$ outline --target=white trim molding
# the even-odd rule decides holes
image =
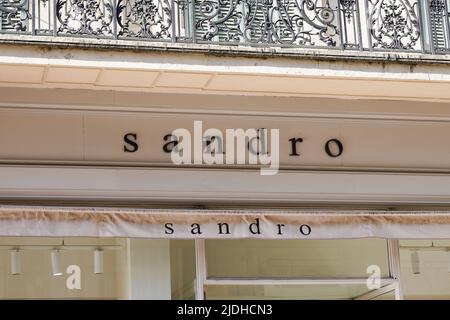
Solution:
[[[20,165],[0,165],[0,200],[28,199],[79,200],[90,201],[94,200],[137,201],[186,202],[192,205],[218,202],[235,204],[244,202],[260,204],[276,203],[281,204],[340,203],[381,204],[385,205],[406,204],[450,205],[450,178],[449,174],[415,173],[350,172],[281,170],[278,174],[271,176],[261,176],[259,170],[241,169],[237,170],[227,169],[197,168],[119,167]]]

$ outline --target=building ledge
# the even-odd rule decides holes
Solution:
[[[127,91],[160,93],[233,95],[342,98],[347,99],[371,99],[446,102],[450,101],[448,86],[450,79],[450,70],[445,67],[450,61],[450,55],[436,56],[418,53],[401,53],[342,51],[322,49],[266,48],[222,46],[207,44],[167,43],[79,38],[47,37],[24,35],[0,35],[0,87],[54,88]]]
[[[37,46],[46,48],[65,49],[91,49],[113,51],[124,51],[128,50],[142,52],[146,51],[184,53],[199,53],[216,56],[230,56],[264,58],[286,58],[328,61],[369,62],[384,63],[425,64],[450,64],[450,55],[398,51],[400,52],[347,50],[320,48],[302,48],[237,45],[228,45],[193,43],[140,41],[88,38],[84,37],[75,38],[69,37],[40,36],[17,34],[0,34],[0,44],[6,45]]]

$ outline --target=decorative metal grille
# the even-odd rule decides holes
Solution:
[[[343,49],[350,48],[361,48],[361,32],[359,20],[359,4],[357,0],[339,0],[339,11],[340,29],[343,29],[340,33],[341,37],[341,44]]]
[[[253,44],[272,44],[322,46],[336,46],[338,35],[337,14],[338,6],[332,6],[328,1],[324,3],[319,0],[312,1],[284,0],[197,0],[195,9],[196,17],[196,28],[199,40],[207,41],[232,42],[243,42]]]
[[[371,40],[373,48],[391,49],[402,49],[406,50],[417,49],[420,38],[420,30],[418,14],[418,0],[369,0],[369,24]]]
[[[445,53],[450,51],[449,0],[0,0],[0,33],[25,33],[37,35],[72,36],[87,36],[100,38],[127,39],[157,41],[213,43],[231,45],[309,47],[349,50],[416,51],[420,52]]]
[[[57,0],[56,7],[56,15],[59,23],[58,34],[79,34],[99,36],[104,35],[113,35],[112,29],[113,13],[114,9],[111,0]]]
[[[28,0],[0,0],[0,31],[24,32],[28,30],[28,23],[31,18],[29,10],[29,5]]]
[[[172,35],[171,27],[173,22],[172,19],[172,8],[168,0],[118,0],[117,13],[119,28],[119,37],[128,37],[154,39],[171,39]]]
[[[448,5],[446,0],[431,0],[429,4],[429,13],[430,35],[435,51],[445,51],[449,49],[449,43],[448,38],[449,34],[449,30],[448,26],[449,22],[449,18]]]

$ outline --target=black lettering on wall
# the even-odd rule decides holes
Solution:
[[[124,147],[123,148],[124,152],[128,152],[132,153],[138,151],[139,147],[137,143],[137,134],[135,133],[126,133],[123,138],[125,143]]]
[[[259,220],[259,218],[256,218],[254,223],[251,223],[249,226],[249,231],[253,234],[261,234]],[[256,228],[256,230],[253,229]]]
[[[283,231],[282,233],[282,228],[286,225],[284,224],[277,224],[278,229],[278,233],[276,234],[281,235],[282,235]]]
[[[227,228],[226,229],[226,234],[230,234],[229,225],[228,223],[218,223],[219,230],[219,234],[223,234],[223,227]]]
[[[331,139],[327,141],[325,145],[325,150],[328,156],[335,158],[340,156],[343,152],[344,149],[341,141],[337,139]]]
[[[174,233],[173,224],[174,223],[166,223],[165,226],[165,234],[172,234]]]
[[[303,142],[303,139],[301,138],[292,138],[288,140],[291,142],[291,151],[290,156],[300,156],[300,155],[297,151],[297,143],[299,143]]]
[[[171,153],[175,147],[179,144],[177,137],[171,134],[168,134],[163,137],[164,141],[168,141],[163,146],[163,151],[166,153]]]
[[[301,234],[306,236],[311,234],[311,227],[308,225],[305,224],[300,226],[299,230]]]
[[[205,141],[206,143],[206,147],[209,147],[213,141],[214,142],[216,140],[216,136],[210,136],[212,137],[208,137]]]
[[[191,233],[194,234],[202,234],[200,227],[200,224],[196,223],[192,223],[194,224],[191,224]]]

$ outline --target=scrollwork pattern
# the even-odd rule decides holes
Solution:
[[[449,0],[265,0],[56,0],[52,3],[48,0],[0,0],[0,33],[26,33],[34,35],[51,35],[107,37],[117,39],[168,41],[184,43],[191,42],[217,44],[266,46],[321,47],[355,50],[378,50],[393,51],[397,50],[450,53]]]
[[[111,0],[57,0],[56,7],[56,15],[59,22],[58,34],[80,34],[100,36],[104,36],[113,35],[112,25],[114,8]]]
[[[172,36],[171,30],[172,26],[172,9],[169,0],[119,0],[117,10],[118,23],[120,28],[119,36],[133,37],[138,38],[161,39],[170,39]],[[185,5],[182,1],[181,6]]]
[[[293,45],[317,45],[336,46],[336,40],[339,33],[336,20],[337,7],[332,7],[328,1],[310,0],[198,0],[196,7],[196,28],[201,36],[200,40],[206,41],[217,40],[227,42],[245,42],[257,44],[266,43],[273,43]]]
[[[418,0],[368,0],[371,7],[370,13],[369,22],[373,48],[392,49],[411,50],[415,49],[420,38],[420,32],[419,21],[416,13],[418,4]]]
[[[28,6],[28,0],[4,0],[0,2],[0,17],[5,20],[4,25],[9,29],[13,30],[17,32],[22,32],[27,30],[28,22],[31,18]]]

